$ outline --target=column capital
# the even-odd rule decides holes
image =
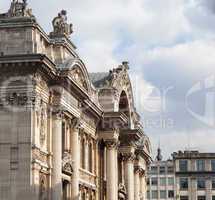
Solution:
[[[119,141],[114,139],[111,140],[111,139],[107,140],[104,141],[105,145],[108,149],[117,148],[119,145]]]
[[[64,114],[63,115],[63,110],[54,110],[56,111],[52,111],[52,116],[56,119],[61,120],[63,118]]]
[[[135,154],[132,152],[128,152],[126,153],[122,153],[122,160],[128,162],[129,161],[133,162],[135,159]]]
[[[137,173],[141,175],[139,176],[143,176],[145,173],[145,171],[142,167],[138,166],[134,166],[134,173]]]
[[[71,121],[71,128],[74,130],[78,130],[82,128],[82,124],[80,119],[75,117],[75,119],[74,117]]]

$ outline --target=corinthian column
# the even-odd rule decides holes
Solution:
[[[123,154],[124,165],[125,185],[126,185],[127,197],[128,200],[134,200],[134,157],[135,159],[134,153],[125,153],[127,154]]]
[[[146,186],[147,188],[146,183],[146,179],[144,170],[142,170],[140,174],[140,196],[141,196],[140,200],[145,200],[146,194]]]
[[[107,148],[106,151],[107,164],[106,168],[107,182],[107,200],[117,200],[118,198],[118,187],[117,178],[118,176],[116,168],[116,159],[117,161],[116,154],[117,156],[116,151],[117,143],[115,140],[105,141],[106,147]]]
[[[80,152],[79,135],[80,123],[78,119],[74,119],[72,125],[71,142],[71,152],[72,158],[74,162],[73,163],[73,172],[71,182],[71,189],[72,187],[71,194],[71,200],[78,200],[79,198],[79,177],[80,159]]]
[[[140,168],[137,166],[135,166],[134,169],[134,199],[136,200],[140,200]]]
[[[62,198],[62,176],[61,178],[62,172],[62,115],[59,111],[59,113],[55,113],[53,116],[53,129],[52,142],[53,160],[52,179],[52,199],[54,200],[58,200]]]

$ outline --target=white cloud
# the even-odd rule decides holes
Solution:
[[[192,131],[193,130],[189,130],[185,131],[175,131],[159,134],[154,135],[150,135],[150,139],[153,144],[153,148],[154,156],[153,154],[154,158],[156,154],[156,150],[158,147],[158,138],[160,138],[161,148],[163,152],[165,158],[169,158],[173,152],[181,150],[198,150],[201,152],[214,152],[214,147],[215,135],[213,130],[207,131],[198,130]]]
[[[131,64],[131,69],[133,76],[136,100],[139,110],[143,111],[145,107],[152,106],[157,109],[161,106],[159,101],[146,101],[149,97],[153,97],[157,87],[177,86],[171,97],[171,101],[175,109],[172,115],[176,116],[175,120],[183,121],[190,120],[182,115],[183,97],[180,90],[189,89],[196,81],[203,78],[209,74],[215,73],[215,57],[214,24],[215,16],[211,9],[211,0],[138,0],[111,0],[107,1],[89,0],[64,0],[60,1],[56,0],[47,1],[37,0],[38,1],[29,0],[29,6],[33,8],[33,12],[37,17],[39,22],[47,32],[51,31],[51,21],[62,8],[68,11],[68,17],[74,26],[74,33],[71,38],[77,46],[81,57],[85,62],[89,71],[106,71],[115,66],[123,60],[129,60]],[[169,141],[173,142],[166,147],[165,151],[169,153],[177,148],[182,148],[186,142],[188,137],[186,132],[172,129],[167,131],[165,134],[159,129],[151,129],[152,141],[155,148],[159,135],[162,141]],[[211,146],[211,141],[202,142],[203,134],[200,134],[201,130],[194,132],[195,126],[189,135],[196,136],[196,146],[207,148],[207,142]],[[7,11],[9,4],[9,0],[1,0],[1,5],[0,12]],[[212,135],[206,133],[207,137]],[[160,96],[155,93],[155,97]],[[208,132],[204,128],[203,132]]]

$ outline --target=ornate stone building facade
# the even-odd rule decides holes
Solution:
[[[138,114],[135,109],[131,84],[128,73],[128,63],[124,62],[116,68],[107,73],[88,73],[87,68],[76,52],[76,48],[69,36],[73,32],[72,25],[67,23],[66,11],[61,11],[53,21],[53,30],[48,36],[37,22],[30,9],[28,9],[26,0],[21,1],[13,0],[8,12],[0,15],[0,115],[0,200],[23,200],[27,199],[38,200],[76,200],[80,199],[99,200],[115,200],[119,199],[140,200],[145,198],[146,190],[145,170],[150,160],[150,141],[143,131]]]

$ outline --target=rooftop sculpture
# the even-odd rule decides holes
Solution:
[[[51,36],[60,36],[64,35],[65,36],[70,36],[73,32],[73,27],[72,29],[73,25],[72,24],[68,24],[67,21],[67,12],[64,10],[62,10],[59,14],[58,12],[58,16],[54,18],[52,22],[53,28],[54,29],[52,33],[51,32]]]
[[[18,0],[12,0],[10,8],[7,14],[7,17],[32,17],[32,10],[27,8],[27,0],[22,0],[21,2]]]

